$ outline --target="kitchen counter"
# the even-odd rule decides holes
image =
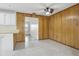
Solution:
[[[7,26],[2,25],[1,27],[0,25],[0,34],[7,34],[14,33],[18,33],[19,31],[20,30],[16,29],[16,26],[12,25],[14,26],[9,25],[5,25]]]
[[[20,31],[17,29],[15,30],[0,30],[0,34],[9,34],[14,33],[18,33]]]
[[[13,43],[14,45],[13,40],[13,33],[18,33],[19,31],[20,30],[16,29],[16,26],[12,25],[14,26],[8,25],[4,26],[3,24],[1,27],[0,25],[0,50],[7,51],[5,50],[9,51],[12,51],[13,49]]]

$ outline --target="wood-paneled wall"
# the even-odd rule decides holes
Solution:
[[[49,37],[48,33],[49,35],[48,30],[48,17],[44,16],[40,16],[39,19],[39,39],[43,39],[41,40],[45,39],[48,39]]]
[[[49,38],[53,40],[55,40],[62,43],[70,46],[75,48],[79,49],[79,4],[75,5],[62,11],[51,16],[50,15],[49,26]]]
[[[16,15],[16,17],[17,29],[19,29],[19,33],[15,34],[14,33],[14,38],[15,42],[21,42],[25,41],[25,33],[24,29],[25,19],[24,19],[27,15],[27,17],[31,17],[32,15],[31,14],[21,13],[17,12]],[[47,24],[48,21],[46,16],[42,16],[39,15],[35,16],[39,18],[39,39],[43,39],[41,40],[46,39],[48,38],[48,25],[47,27],[48,22]]]
[[[17,29],[19,29],[19,34],[18,32],[16,41],[19,42],[17,41],[22,42],[23,42],[25,38],[24,25],[25,25],[24,20],[24,14],[20,13],[18,13],[16,14],[17,18],[17,23],[16,21],[17,25]]]

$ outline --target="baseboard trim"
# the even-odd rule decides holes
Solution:
[[[79,50],[79,48],[74,47],[63,43],[55,40],[53,39],[49,39],[54,41],[62,44],[70,47],[75,49]]]

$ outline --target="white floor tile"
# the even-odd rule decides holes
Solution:
[[[3,50],[2,52],[4,52],[3,54],[1,52],[0,55],[8,55],[11,56],[12,55],[12,56],[79,56],[79,50],[74,49],[70,47],[61,44],[51,40],[41,40],[39,41],[39,45],[33,45],[27,48],[25,48],[23,47],[24,43],[20,43],[20,46],[19,45],[17,45],[18,46],[18,48],[17,47],[15,51],[6,51],[5,53]],[[20,49],[20,48],[22,48]],[[6,53],[6,52],[8,52]]]

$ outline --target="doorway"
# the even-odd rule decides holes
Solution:
[[[30,47],[32,47],[38,45],[39,40],[37,39],[39,39],[38,36],[38,18],[29,17],[25,17],[25,48]]]
[[[38,32],[38,28],[39,24],[38,26],[39,23],[38,18],[29,17],[25,17],[25,19],[24,23],[25,21],[24,25],[25,37],[25,41],[24,42],[20,42],[16,44],[15,50],[17,50],[31,47],[38,46],[39,42]]]

